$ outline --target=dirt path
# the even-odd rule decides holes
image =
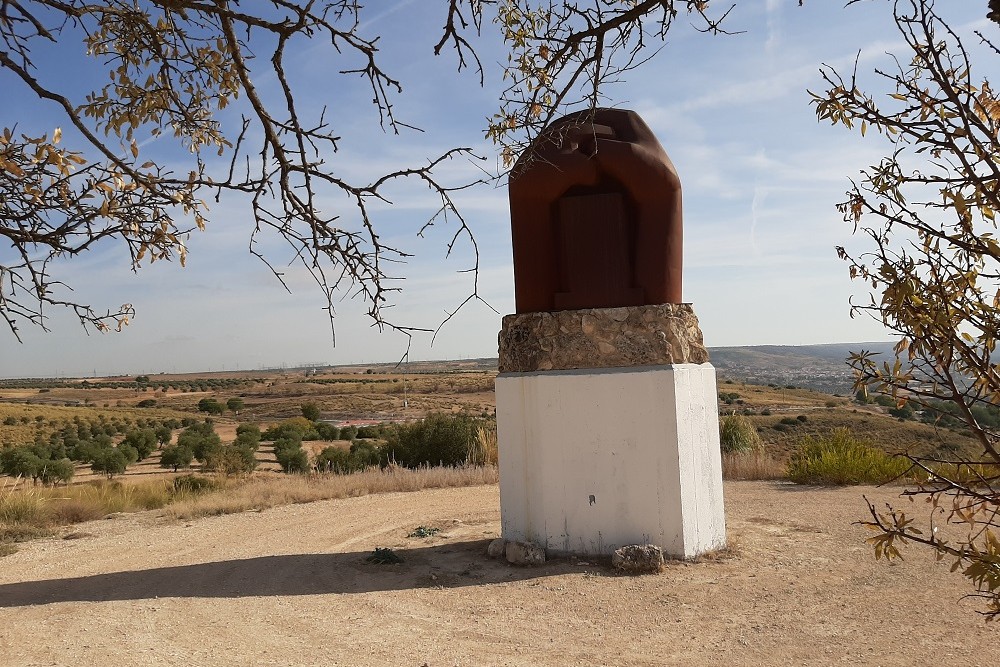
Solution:
[[[962,665],[988,667],[1000,664],[999,626],[989,626],[974,612],[975,602],[960,600],[966,582],[924,553],[912,550],[908,561],[894,566],[874,562],[861,528],[850,523],[864,513],[861,494],[890,499],[893,491],[866,489],[817,490],[764,483],[726,483],[728,529],[738,555],[731,559],[696,564],[672,563],[661,576],[620,577],[600,565],[559,561],[534,570],[516,569],[484,558],[486,543],[499,532],[498,492],[495,486],[352,498],[172,524],[151,512],[85,524],[72,529],[83,538],[36,540],[0,562],[0,665],[184,665],[374,665],[391,667],[509,665],[683,665],[687,667],[809,665]],[[375,546],[392,546],[407,559],[403,565],[381,566],[364,562]],[[425,540],[405,537],[418,525],[441,527],[441,533]]]

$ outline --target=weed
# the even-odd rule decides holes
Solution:
[[[406,536],[409,538],[428,538],[440,532],[440,529],[435,527],[429,527],[421,525],[419,526],[413,531]]]
[[[366,559],[367,562],[383,565],[388,564],[398,564],[403,562],[403,559],[390,548],[383,548],[377,547]]]

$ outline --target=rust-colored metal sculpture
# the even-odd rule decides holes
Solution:
[[[552,123],[513,168],[509,186],[512,226],[516,313],[644,305],[681,302],[682,238],[682,202],[680,181],[669,158],[643,120],[633,110],[601,109],[566,116]]]

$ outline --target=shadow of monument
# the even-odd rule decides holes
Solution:
[[[99,602],[170,598],[226,598],[342,594],[441,587],[449,588],[515,581],[583,571],[578,565],[560,559],[536,568],[516,568],[503,561],[489,560],[485,555],[488,539],[395,550],[404,562],[393,565],[373,564],[366,560],[372,552],[279,555],[109,573],[78,577],[0,584],[0,608],[41,605],[65,602]]]

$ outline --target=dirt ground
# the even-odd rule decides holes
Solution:
[[[860,488],[820,490],[763,482],[728,482],[725,487],[728,529],[735,556],[701,563],[671,563],[660,576],[619,577],[602,564],[560,559],[537,569],[521,569],[485,559],[486,543],[499,533],[498,489],[481,487],[359,497],[176,523],[151,512],[74,526],[59,537],[27,543],[16,553],[0,560],[0,665],[54,665],[372,665],[397,667],[507,665],[684,665],[688,667],[735,665],[995,666],[1000,663],[999,627],[977,615],[964,580],[923,552],[910,549],[907,560],[897,566],[875,561],[856,520],[864,514],[862,495],[891,500],[899,490]],[[375,547],[393,547],[406,561],[398,565],[374,565],[365,560]],[[441,528],[440,534],[424,539],[406,537],[419,525]]]

